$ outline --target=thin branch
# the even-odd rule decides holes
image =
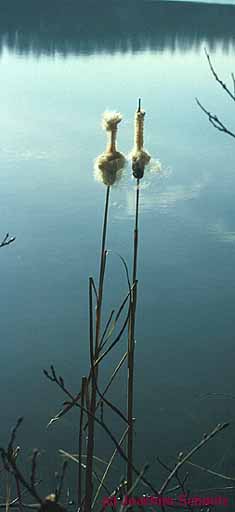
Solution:
[[[106,335],[111,322],[114,314],[115,310],[112,310],[105,326],[104,331],[101,337],[100,342],[100,348],[103,348],[103,342]]]
[[[103,348],[111,337],[114,331],[118,320],[122,310],[124,307],[129,297],[129,292],[128,294],[123,301],[114,320],[113,321],[110,329],[106,337],[100,345],[99,350],[99,355],[102,348],[103,350]]]
[[[23,487],[27,489],[31,496],[35,498],[38,503],[42,504],[42,500],[38,494],[35,489],[35,485],[32,486],[31,483],[29,484],[24,477],[21,472],[17,467],[15,459],[9,451],[6,451],[2,448],[0,448],[0,452],[3,462],[5,468],[8,472],[12,473],[16,481],[17,485],[18,488],[18,486],[19,481],[23,486]],[[20,499],[20,495],[19,494],[19,499]],[[19,493],[19,489],[18,492]]]
[[[125,361],[127,357],[127,352],[125,352],[118,364],[114,370],[103,392],[103,395],[105,395],[112,383],[119,370]],[[102,403],[102,399],[100,398],[97,402],[96,407],[96,411],[98,408]],[[84,427],[84,430],[86,430],[87,426],[87,422]]]
[[[47,370],[44,369],[43,372],[49,380],[56,383],[65,393],[71,400],[76,401],[77,399],[77,397],[73,397],[72,393],[69,391],[67,387],[65,387],[64,380],[61,376],[57,377],[57,376],[55,373],[54,367],[52,364],[51,367],[52,375],[49,374]],[[81,391],[79,394],[79,399],[81,396]]]
[[[120,339],[125,329],[129,319],[130,311],[130,307],[129,307],[127,316],[126,317],[122,327],[119,332],[117,336],[105,352],[100,355],[96,361],[95,360],[94,366],[98,365],[103,358],[107,355],[118,342]],[[133,285],[131,289],[131,291],[133,291],[137,284],[137,280]],[[129,294],[128,295],[129,297]]]
[[[130,496],[133,492],[137,486],[140,480],[141,480],[145,473],[148,469],[149,468],[148,464],[146,464],[141,471],[130,489],[128,490],[127,491],[126,496]],[[124,508],[126,508],[123,502],[120,508],[120,512],[123,512]]]
[[[66,470],[68,466],[68,462],[66,461],[64,461],[62,468],[62,469],[58,486],[56,490],[55,497],[55,499],[56,503],[57,503],[61,495],[62,490],[65,476]]]
[[[185,483],[189,475],[189,473],[186,473],[185,477],[181,480],[177,471],[175,475],[178,485],[177,487],[180,488],[184,495],[186,495],[188,499],[189,497],[189,491],[186,491],[185,487]],[[169,472],[172,472],[172,468],[168,466],[158,457],[157,456],[157,460],[161,466]],[[192,511],[193,510],[190,504],[188,506],[188,510]]]
[[[60,448],[59,452],[61,455],[76,463],[80,465],[80,459],[69,453],[61,449]],[[110,495],[110,490],[103,484],[102,483],[101,479],[95,471],[93,469],[93,476],[96,478],[100,485],[102,484],[107,494]],[[81,506],[84,498],[79,500],[78,505],[78,510]],[[82,463],[81,464],[82,469],[86,470],[86,464]],[[97,460],[98,459],[94,456],[93,455],[93,460]],[[81,500],[81,504],[79,504],[79,503]],[[85,456],[84,456],[85,458],[87,457]]]
[[[217,116],[217,115],[211,113],[202,105],[198,99],[199,98],[195,98],[198,105],[205,114],[207,115],[210,122],[214,127],[220,131],[225,133],[229,135],[234,138],[235,138],[235,133],[234,133],[227,128]]]
[[[124,267],[129,291],[128,293],[122,302],[119,308],[108,334],[106,338],[105,337],[107,330],[107,328],[105,328],[105,334],[103,334],[100,341],[99,348],[101,350],[110,338],[116,326],[116,324],[125,305],[128,299],[131,295],[131,287],[128,268],[127,264],[125,260],[119,253],[110,250],[106,250],[106,255],[111,254],[118,256],[122,263]],[[112,316],[114,312],[114,309],[111,313],[108,323],[109,324],[110,324]]]
[[[129,292],[131,287],[129,273],[127,264],[125,260],[122,255],[121,255],[115,251],[111,250],[107,250],[107,255],[112,254],[113,254],[119,257],[124,266],[125,271],[128,285]]]
[[[9,233],[7,233],[0,244],[0,247],[6,246],[10,244],[16,240],[16,237],[13,237],[9,238]]]
[[[57,420],[64,416],[68,412],[75,406],[79,406],[77,402],[81,399],[81,391],[74,397],[70,391],[64,386],[64,382],[61,376],[57,377],[55,373],[53,365],[49,368],[51,369],[51,376],[47,370],[43,369],[43,372],[46,377],[53,382],[56,382],[59,387],[64,391],[71,400],[71,402],[64,402],[64,408],[56,414],[56,421]],[[129,309],[128,313],[124,322],[117,336],[105,352],[98,357],[94,364],[94,367],[99,364],[102,359],[107,355],[118,342],[123,334],[129,319]],[[129,296],[131,291],[133,290],[137,283],[134,283],[129,292],[126,296],[119,308],[118,312],[116,316],[116,320],[118,318]],[[87,384],[89,384],[91,380],[92,376],[92,369],[91,369],[88,377]],[[91,293],[92,286],[91,282],[92,278],[90,278],[90,285],[89,283],[90,293]],[[90,317],[90,330],[92,327],[92,321]],[[52,419],[47,426],[48,427],[55,419]],[[91,345],[90,348],[91,351]]]
[[[7,453],[9,457],[13,457],[12,456],[14,452],[13,447],[13,445],[15,441],[17,431],[19,428],[23,420],[23,417],[20,417],[17,421],[15,427],[12,428],[11,433],[10,441],[9,441],[7,449]]]
[[[35,486],[36,480],[36,467],[37,457],[39,456],[39,452],[36,448],[33,453],[32,462],[31,475],[30,479],[31,485],[34,489]]]
[[[209,434],[205,435],[201,441],[192,449],[184,456],[180,459],[165,481],[161,487],[159,494],[162,495],[171,480],[176,474],[181,467],[203,446],[211,439],[217,434],[226,428],[229,424],[230,423],[224,423],[222,424],[218,424]]]
[[[107,252],[105,249],[107,231],[108,219],[109,198],[110,194],[110,186],[107,186],[106,192],[105,207],[103,223],[102,232],[102,242],[101,247],[100,266],[99,278],[98,293],[97,305],[96,314],[96,331],[95,346],[95,350],[97,351],[99,343],[100,328],[101,322],[101,312],[103,293],[104,278],[105,272],[105,268]]]
[[[90,342],[90,362],[92,373],[92,385],[95,387],[98,394],[102,400],[104,402],[117,414],[127,423],[127,419],[121,411],[112,403],[107,399],[104,396],[99,389],[97,381],[97,373],[94,364],[93,342],[93,316],[92,312],[93,310],[92,297],[92,293],[91,280],[89,283],[89,316],[90,334],[89,338]],[[95,407],[95,412],[96,410],[96,405]],[[89,426],[89,422],[88,420],[88,424]]]
[[[206,50],[207,49],[204,49],[209,65],[210,68],[213,75],[216,80],[230,97],[231,97],[232,100],[235,101],[235,94],[233,94],[229,88],[226,85],[219,77],[215,71],[215,70],[211,62],[210,57]]]
[[[207,468],[201,466],[191,462],[192,461],[186,461],[186,463],[191,465],[192,466],[201,470],[202,471],[217,477],[227,480],[231,481],[235,481],[235,477],[230,476],[219,473]]]
[[[223,487],[216,487],[208,488],[194,489],[194,492],[199,492],[203,493],[201,492],[216,491],[229,491],[227,490],[231,491],[235,489],[235,486],[227,486]]]
[[[212,393],[208,393],[198,396],[199,401],[200,400],[205,399],[225,399],[223,398],[230,399],[235,399],[235,395],[231,395],[226,393],[222,393],[210,392]]]
[[[115,412],[125,423],[128,423],[128,421],[127,419],[120,409],[118,408],[104,396],[104,393],[101,393],[97,384],[97,382],[95,382],[95,384],[97,392],[101,399],[101,402],[103,402]]]
[[[93,290],[94,290],[97,301],[98,299],[98,295],[96,287],[94,281],[92,277],[90,277],[91,282]]]
[[[126,455],[119,445],[118,441],[117,440],[105,423],[99,420],[96,416],[91,414],[90,410],[84,407],[84,411],[87,415],[91,416],[92,415],[95,422],[100,425],[102,429],[106,432],[108,436],[112,441],[117,449],[117,450],[119,454],[125,461],[126,463],[128,459]],[[141,477],[142,481],[150,488],[153,493],[159,494],[158,492],[150,482],[144,477]],[[140,472],[133,464],[132,466],[133,470],[137,476],[141,473]],[[58,419],[59,418],[55,417],[49,422],[48,426],[50,425]],[[81,410],[81,404],[77,403],[77,405]]]
[[[30,504],[22,503],[22,507],[25,508],[33,509],[34,510],[38,510],[40,509],[40,505],[38,504]],[[18,497],[15,501],[14,499],[14,503],[10,503],[9,506],[9,508],[19,508],[19,502]],[[0,503],[0,509],[5,509],[6,511],[6,503]]]
[[[9,508],[16,507],[18,508],[20,504],[24,509],[26,507],[39,509],[40,505],[41,504],[34,504],[36,503],[31,504],[27,504],[20,501],[25,494],[27,494],[28,490],[27,489],[23,489],[21,493],[21,497],[18,496],[11,500],[10,504],[9,502]],[[35,486],[41,484],[42,480],[35,482]],[[6,504],[0,503],[0,508],[2,508],[6,507]]]
[[[112,374],[109,381],[106,386],[103,392],[103,394],[104,396],[110,387],[113,381],[119,370],[125,361],[127,357],[128,352],[125,352],[115,369]],[[101,400],[100,399],[97,403],[97,408],[101,402]]]
[[[117,449],[116,447],[109,461],[102,478],[101,481],[101,482],[97,490],[92,504],[92,508],[93,508],[97,500],[101,490],[103,483],[105,480],[110,469],[114,459],[117,453]],[[119,442],[120,447],[124,441],[128,431],[128,427],[124,432]]]
[[[83,429],[84,407],[85,395],[86,391],[87,381],[86,377],[82,377],[81,396],[81,410],[80,414],[79,435],[79,457],[78,462],[79,460],[78,477],[78,508],[81,508],[82,498],[82,461],[81,461],[83,445]]]
[[[233,83],[234,97],[235,95],[235,78],[234,73],[231,73],[231,75]]]
[[[10,498],[11,492],[9,483],[9,479],[7,477],[6,488],[6,497],[5,512],[9,512]],[[20,501],[19,502],[20,504]]]

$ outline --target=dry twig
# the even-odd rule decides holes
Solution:
[[[214,127],[220,131],[225,133],[229,135],[234,138],[235,138],[235,133],[228,129],[224,124],[217,116],[217,115],[211,113],[207,110],[206,109],[196,97],[196,101],[198,105],[201,109],[208,117],[209,121]]]
[[[175,477],[180,468],[200,449],[211,439],[217,434],[226,428],[229,424],[230,423],[224,423],[222,424],[218,424],[209,434],[205,434],[200,442],[193,448],[184,456],[182,456],[168,476],[165,481],[162,485],[160,489],[159,493],[161,496],[169,484],[173,477]]]
[[[16,240],[16,237],[10,237],[9,239],[9,233],[7,233],[0,244],[0,247],[2,247],[6,246],[10,244]]]
[[[206,109],[197,98],[195,98],[198,105],[201,109],[207,116],[210,123],[218,130],[234,138],[235,138],[235,133],[226,127],[226,125],[220,120],[216,114],[213,114]],[[209,64],[209,66],[211,71],[215,79],[227,94],[234,102],[235,100],[235,81],[233,72],[232,75],[231,73],[233,84],[233,93],[229,88],[220,78],[216,72],[213,66],[209,55],[205,48],[204,50]]]

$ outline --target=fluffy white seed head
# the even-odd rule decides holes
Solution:
[[[122,119],[122,117],[121,113],[113,111],[114,112],[105,111],[102,117],[102,128],[106,130],[107,131],[112,131],[117,129],[118,122],[119,123],[120,123]]]

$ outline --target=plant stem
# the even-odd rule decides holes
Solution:
[[[90,512],[92,506],[93,484],[93,465],[94,443],[94,417],[96,409],[96,383],[98,379],[98,365],[94,368],[94,361],[99,357],[99,342],[101,322],[101,316],[103,293],[103,289],[105,269],[106,255],[105,249],[107,229],[110,186],[108,186],[106,192],[105,208],[102,232],[101,255],[100,262],[99,281],[98,294],[96,306],[96,316],[95,339],[95,349],[93,352],[91,363],[91,397],[89,410],[91,414],[88,417],[88,434],[87,451],[86,472],[85,495],[85,512]],[[93,343],[93,339],[90,338],[90,343]],[[90,315],[93,313],[90,310]]]
[[[107,229],[108,217],[109,198],[110,194],[110,186],[107,186],[106,194],[105,207],[102,235],[101,257],[100,261],[99,284],[98,291],[98,295],[96,311],[96,333],[95,346],[95,350],[98,351],[99,347],[99,340],[101,321],[101,313],[103,293],[103,289],[105,269],[106,255],[105,249]]]
[[[127,469],[127,490],[131,489],[133,484],[132,477],[133,455],[133,403],[134,381],[134,346],[135,324],[135,319],[137,295],[137,284],[136,280],[137,268],[138,240],[138,227],[139,205],[139,179],[137,179],[136,192],[136,204],[135,217],[134,240],[133,269],[133,274],[132,278],[133,284],[136,283],[131,294],[130,315],[128,329],[128,378],[127,417],[129,426],[127,446],[127,456],[128,460]]]
[[[83,438],[83,427],[84,409],[85,393],[86,391],[87,379],[86,377],[82,377],[81,396],[81,411],[80,415],[79,436],[79,454],[78,481],[78,511],[81,510],[82,500],[82,460]]]

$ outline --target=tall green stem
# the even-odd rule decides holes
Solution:
[[[137,179],[136,192],[135,226],[134,231],[134,242],[133,265],[132,285],[135,284],[131,295],[130,314],[128,328],[128,368],[127,413],[129,427],[127,445],[127,455],[128,459],[127,468],[127,490],[130,490],[133,484],[132,477],[133,453],[133,412],[134,378],[134,347],[135,325],[135,319],[137,295],[137,283],[136,279],[137,271],[138,238],[138,228],[139,206],[139,179]]]
[[[86,474],[85,493],[85,512],[91,512],[93,491],[93,466],[94,444],[94,418],[96,410],[96,383],[98,379],[98,365],[94,366],[94,361],[99,357],[99,342],[101,322],[101,317],[103,293],[103,289],[105,269],[106,254],[105,249],[107,229],[108,219],[108,210],[109,204],[110,186],[108,186],[106,192],[105,208],[102,232],[101,254],[100,263],[99,279],[98,294],[96,308],[95,346],[95,349],[93,353],[93,361],[91,361],[91,369],[92,373],[91,380],[91,396],[89,409],[91,413],[88,418],[88,431],[87,454]]]
[[[78,471],[78,511],[82,510],[81,509],[82,501],[82,462],[83,440],[83,426],[84,412],[85,392],[86,394],[87,379],[86,377],[82,377],[81,394],[81,411],[80,415],[79,436],[79,457],[78,464],[79,462]]]

